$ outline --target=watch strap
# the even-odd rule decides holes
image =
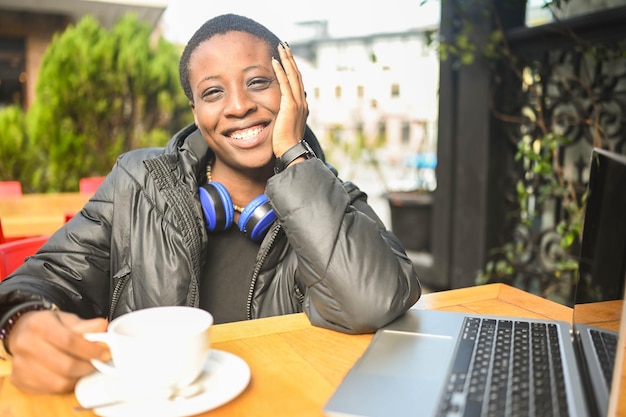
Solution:
[[[304,156],[306,159],[315,158],[316,156],[314,152],[305,140],[303,139],[295,145],[284,152],[282,156],[276,159],[274,170],[275,174],[277,174],[281,172],[285,169],[295,160],[299,158]]]

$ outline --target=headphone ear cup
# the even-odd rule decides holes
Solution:
[[[202,185],[199,189],[199,196],[205,220],[206,226],[209,231],[223,231],[230,227],[234,221],[234,210],[232,201],[228,192],[221,183],[212,182]]]
[[[241,232],[242,232],[253,241],[258,241],[262,239],[271,225],[276,219],[277,217],[266,195],[265,194],[261,194],[250,202],[243,210],[239,218],[238,226]]]

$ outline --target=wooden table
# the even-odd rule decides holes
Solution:
[[[322,408],[347,372],[368,346],[373,335],[348,335],[311,326],[304,314],[296,314],[279,317],[213,326],[212,334],[214,348],[234,353],[244,359],[251,366],[252,378],[250,384],[242,394],[231,402],[201,416],[252,416],[257,417],[272,416],[323,416]],[[493,284],[462,289],[425,294],[417,304],[416,308],[522,316],[532,318],[571,320],[571,309],[502,284]],[[44,417],[93,416],[91,412],[76,413],[71,408],[78,404],[73,394],[61,395],[32,395],[20,392],[12,386],[7,375],[10,370],[10,363],[0,363],[0,417]],[[626,416],[626,396],[622,396],[619,416]],[[623,376],[621,387],[625,386]]]
[[[75,213],[81,210],[84,205],[92,195],[77,193],[60,193],[26,194],[20,197],[0,199],[0,219],[5,237],[30,236],[53,233],[64,224],[66,213]]]

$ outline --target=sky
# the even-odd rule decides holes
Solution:
[[[186,44],[195,31],[208,19],[219,14],[234,13],[249,17],[265,25],[280,38],[288,42],[300,40],[309,32],[306,27],[297,23],[306,21],[328,20],[328,33],[333,37],[341,37],[358,36],[376,33],[395,32],[437,24],[439,17],[440,0],[376,0],[372,1],[356,0],[322,0],[308,1],[286,0],[169,0],[169,4],[163,15],[164,36],[172,42]]]

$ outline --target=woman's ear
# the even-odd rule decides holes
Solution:
[[[198,123],[196,115],[196,111],[195,106],[193,101],[189,101],[190,108],[191,108],[194,119],[194,122],[197,127],[198,125]]]

